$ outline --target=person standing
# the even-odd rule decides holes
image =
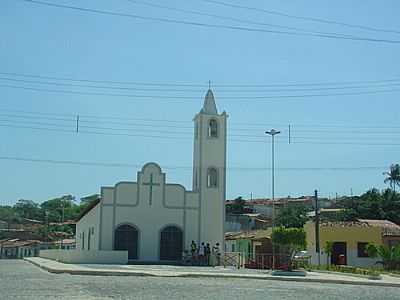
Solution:
[[[210,260],[211,252],[211,248],[209,243],[208,242],[205,249],[206,265],[209,266],[210,266]]]
[[[199,248],[198,254],[199,258],[199,264],[202,265],[204,264],[205,254],[205,246],[204,242],[202,242]]]
[[[216,259],[216,265],[220,265],[221,255],[220,250],[220,246],[218,242],[213,246],[213,253]]]
[[[195,263],[196,259],[197,249],[198,251],[197,246],[194,240],[193,239],[190,246],[191,250],[192,266]]]

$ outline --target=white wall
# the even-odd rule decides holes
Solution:
[[[69,250],[58,250],[41,250],[39,255],[40,257],[55,260],[66,263],[89,264],[128,264],[128,251],[91,251]]]
[[[194,177],[198,178],[196,186],[200,196],[200,242],[210,243],[212,245],[219,243],[223,251],[224,237],[225,207],[226,185],[226,136],[227,116],[225,112],[221,114],[207,114],[199,112],[196,116],[194,121],[198,130],[198,138],[194,140]],[[207,187],[207,170],[210,168],[216,168],[218,171],[218,186],[214,188]],[[208,130],[209,122],[212,118],[218,122],[218,137],[208,137]]]
[[[165,175],[156,163],[147,163],[138,174],[138,182],[121,182],[112,187],[102,187],[102,199],[95,212],[91,212],[81,219],[77,227],[77,241],[81,230],[95,223],[100,224],[98,232],[101,232],[100,243],[100,250],[109,251],[114,249],[114,232],[119,225],[128,224],[134,226],[138,231],[138,260],[145,261],[159,261],[160,233],[166,226],[173,225],[178,227],[184,232],[183,241],[183,250],[189,250],[191,240],[197,241],[199,229],[199,197],[198,193],[188,191],[180,184],[167,184]],[[150,188],[148,184],[151,178],[155,184],[151,192],[151,202],[150,199]],[[81,249],[79,244],[77,250]],[[84,237],[87,239],[87,232]]]
[[[376,262],[380,260],[379,259],[366,257],[358,257],[358,255],[357,250],[351,250],[347,249],[347,265],[351,266],[360,267],[368,267],[376,265]],[[311,264],[316,265],[318,264],[318,256],[316,252],[308,248],[308,252],[311,256]],[[327,263],[327,257],[323,250],[321,250],[321,256],[320,262],[321,260],[321,265],[326,265]],[[329,258],[329,262],[330,264],[330,260]]]
[[[77,223],[76,230],[76,250],[83,250],[87,251],[89,247],[89,237],[90,239],[90,250],[99,250],[99,231],[100,209],[100,203],[93,208]]]
[[[210,243],[212,247],[217,241],[223,249],[224,233],[226,182],[226,158],[227,116],[224,111],[222,114],[214,114],[200,113],[196,115],[195,120],[198,125],[198,137],[194,142],[194,175],[199,180],[193,182],[194,186],[193,191],[186,191],[183,186],[176,184],[166,184],[166,175],[156,163],[147,163],[138,174],[136,182],[121,182],[112,187],[103,187],[101,201],[92,214],[88,213],[77,225],[77,250],[83,249],[78,236],[94,223],[96,233],[100,232],[100,236],[96,236],[96,244],[100,244],[99,248],[91,248],[102,250],[112,250],[114,246],[114,232],[119,225],[126,224],[134,225],[139,232],[138,253],[138,259],[146,261],[159,261],[160,231],[167,226],[172,225],[179,227],[184,233],[184,249],[189,250],[191,241]],[[218,172],[218,185],[215,189],[207,187],[207,171],[209,167],[217,168]],[[211,118],[218,121],[218,138],[208,137],[208,123]],[[150,178],[154,184],[150,187]],[[85,232],[85,241],[89,235]]]

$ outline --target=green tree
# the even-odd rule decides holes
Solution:
[[[6,221],[14,217],[15,213],[13,207],[9,206],[0,206],[0,220],[5,221]]]
[[[228,213],[241,214],[245,212],[245,204],[246,202],[241,196],[234,199],[233,203],[227,205],[226,209]]]
[[[74,203],[75,198],[71,195],[65,195],[60,197],[48,200],[42,203],[40,206],[41,209],[48,212],[48,222],[61,222],[62,218],[62,214],[64,213],[64,220],[74,220],[79,213],[78,205]]]
[[[355,220],[359,218],[364,219],[386,219],[400,225],[400,194],[390,189],[386,189],[381,192],[376,189],[371,189],[362,195],[355,197],[345,197],[337,203],[337,208],[344,208],[345,212],[341,216],[343,221]],[[337,220],[329,220],[332,221],[339,221]]]
[[[388,176],[384,179],[384,183],[389,183],[390,186],[393,191],[397,190],[396,189],[396,185],[399,186],[400,186],[400,165],[398,164],[392,164],[390,167],[390,168],[389,172],[385,172],[382,174]]]
[[[326,241],[325,245],[324,246],[324,251],[327,256],[327,266],[331,265],[330,264],[330,258],[333,252],[333,242],[331,241]]]
[[[275,224],[278,226],[282,226],[288,228],[302,228],[307,221],[308,220],[307,213],[308,212],[307,208],[301,205],[297,205],[295,206],[291,206],[285,207],[280,209],[275,219]]]
[[[18,216],[22,218],[33,219],[39,219],[40,221],[41,215],[40,208],[38,204],[31,200],[29,200],[19,199],[13,208],[15,212]]]
[[[293,263],[294,255],[299,251],[305,249],[307,245],[306,240],[306,233],[303,228],[290,228],[278,227],[273,230],[272,235],[272,242],[274,247],[277,246],[279,247],[281,253],[287,253],[288,257],[288,268],[290,271],[293,267]]]
[[[13,223],[18,223],[20,222],[20,218],[16,213],[13,207],[11,206],[0,206],[0,220],[8,223],[8,226]]]
[[[98,200],[99,198],[100,200],[100,195],[98,194],[93,194],[88,196],[80,198],[80,205],[79,203],[80,209],[81,209],[85,208],[93,202]]]
[[[383,260],[379,263],[382,263],[384,268],[390,270],[400,269],[400,244],[391,247],[384,245],[375,246],[374,244],[368,244],[367,247],[367,251],[369,256],[372,257],[378,257],[378,256]]]

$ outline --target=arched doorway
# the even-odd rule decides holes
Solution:
[[[114,250],[128,250],[128,259],[137,259],[138,257],[138,237],[139,233],[137,229],[133,226],[125,224],[117,227],[115,231],[114,244]]]
[[[161,231],[160,240],[160,260],[178,261],[182,259],[183,245],[183,233],[181,229],[175,226],[167,226]]]

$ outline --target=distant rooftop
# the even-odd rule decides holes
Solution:
[[[388,220],[382,220],[362,219],[358,219],[354,221],[334,222],[325,222],[321,223],[321,227],[338,227],[336,226],[343,227],[377,227],[382,228],[382,235],[385,236],[400,236],[400,226]]]
[[[242,199],[246,201],[245,205],[272,205],[272,203],[277,204],[282,204],[290,202],[293,203],[309,203],[313,201],[314,201],[314,196],[302,196],[298,197],[290,197],[276,198],[274,202],[272,199],[268,198],[245,199]],[[226,200],[226,204],[229,204],[234,202],[236,200]],[[326,198],[320,198],[320,200],[326,200]]]
[[[229,232],[225,233],[225,240],[229,240],[246,239],[256,240],[261,239],[269,239],[271,235],[271,229],[263,230],[258,230],[245,231],[237,232]]]

